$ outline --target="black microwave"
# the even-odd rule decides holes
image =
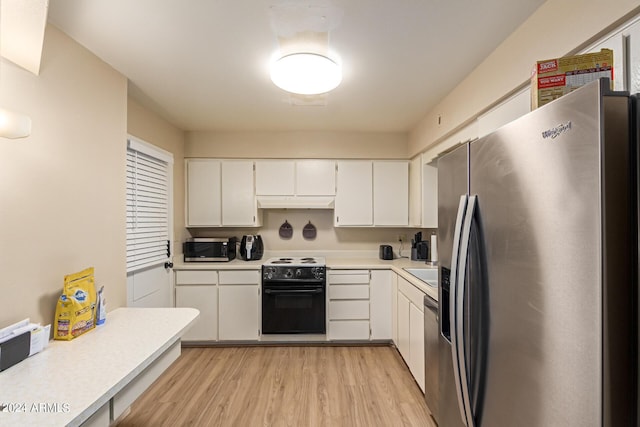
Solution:
[[[236,254],[237,238],[233,237],[229,238],[195,238],[189,239],[183,243],[184,262],[211,262],[230,261],[236,258]]]

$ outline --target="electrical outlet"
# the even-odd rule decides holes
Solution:
[[[401,242],[405,242],[406,240],[406,236],[405,234],[402,234],[398,235],[398,241]]]

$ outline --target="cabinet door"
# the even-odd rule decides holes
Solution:
[[[296,194],[299,196],[333,196],[336,192],[336,178],[335,161],[331,160],[298,160],[296,163]]]
[[[373,217],[374,225],[381,226],[407,226],[409,222],[409,170],[407,161],[377,161],[373,163]]]
[[[410,311],[410,303],[408,298],[400,292],[397,293],[397,316],[398,338],[398,343],[397,347],[405,362],[410,366]]]
[[[254,285],[219,285],[219,340],[258,340],[258,301],[258,286]]]
[[[187,186],[187,192],[186,196],[187,206],[187,226],[221,226],[221,161],[204,159],[193,159],[186,162]]]
[[[200,310],[200,315],[190,329],[183,335],[182,340],[187,341],[215,341],[218,337],[218,315],[217,311],[218,303],[218,298],[217,287],[213,285],[185,285],[181,286],[176,286],[175,303],[175,307],[191,307]]]
[[[628,78],[629,82],[629,88],[626,89],[631,93],[636,93],[640,92],[640,22],[637,22],[624,31],[624,32],[628,39],[629,52],[628,57],[628,63],[629,74]],[[617,78],[618,72],[616,69],[615,72]],[[614,61],[616,57],[616,55],[614,51]]]
[[[370,293],[370,315],[371,339],[376,340],[388,340],[392,339],[392,280],[393,272],[389,270],[371,270]]]
[[[252,226],[256,225],[256,216],[257,212],[255,198],[253,161],[223,161],[221,165],[222,183],[222,226]]]
[[[338,226],[362,226],[373,225],[373,167],[371,161],[338,161],[337,184],[337,189],[335,205],[335,224]]]
[[[398,273],[392,273],[392,285],[391,306],[391,310],[392,322],[391,326],[392,340],[395,345],[399,348],[398,329]]]
[[[262,161],[256,161],[256,195],[280,195],[293,196],[295,191],[294,187],[295,177],[295,162],[292,160],[266,160]]]
[[[437,215],[438,211],[437,176],[437,168],[433,166],[425,164],[423,165],[422,182],[422,228],[438,228],[438,219]]]
[[[424,315],[423,311],[410,302],[409,307],[409,327],[410,335],[409,339],[410,355],[410,360],[408,364],[415,379],[424,393],[425,385],[424,333]]]

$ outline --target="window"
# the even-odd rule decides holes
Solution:
[[[173,159],[171,155],[148,144],[129,137],[127,147],[127,212],[126,247],[127,273],[167,262],[170,256],[170,169]]]

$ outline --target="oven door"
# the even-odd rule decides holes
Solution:
[[[262,308],[262,334],[326,334],[326,304],[325,283],[308,284],[285,282],[263,283]]]

